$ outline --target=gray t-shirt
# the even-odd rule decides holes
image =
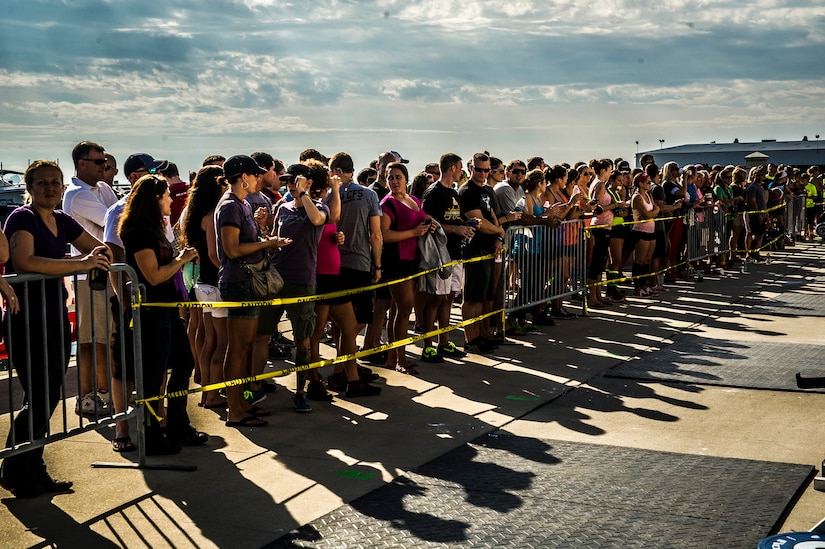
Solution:
[[[272,261],[283,278],[285,282],[296,285],[315,286],[318,244],[323,230],[323,226],[314,226],[309,219],[305,209],[297,207],[296,201],[291,201],[280,206],[275,216],[274,227],[279,237],[292,239],[292,243],[287,246],[278,249],[272,256]],[[317,207],[329,217],[329,210],[327,206],[316,202]]]
[[[517,203],[520,199],[524,198],[525,194],[523,188],[520,186],[513,188],[507,181],[503,181],[495,185],[494,189],[500,208],[506,213],[514,211]]]
[[[340,187],[341,205],[341,214],[337,229],[345,234],[345,243],[339,247],[342,267],[362,271],[372,271],[371,237],[369,219],[375,216],[381,216],[378,196],[376,192],[353,181]]]

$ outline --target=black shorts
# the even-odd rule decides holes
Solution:
[[[464,301],[478,302],[493,301],[495,286],[493,278],[493,270],[494,262],[491,258],[487,260],[465,263],[464,266],[465,279],[464,290]]]
[[[764,220],[760,220],[760,214],[749,214],[748,221],[748,228],[750,233],[756,236],[760,236],[765,234],[766,228],[766,223]]]
[[[373,292],[366,291],[355,294],[350,297],[354,310],[357,324],[368,324],[373,322],[373,303],[372,296]],[[368,271],[363,271],[342,267],[340,273],[341,280],[346,282],[347,287],[352,289],[372,285],[372,273]]]
[[[656,233],[648,233],[640,231],[633,231],[633,236],[632,234],[634,244],[640,241],[652,241],[656,240]]]
[[[346,279],[340,275],[328,274],[316,274],[316,294],[321,295],[345,290],[349,289]],[[316,301],[317,304],[334,305],[349,303],[353,297],[349,295]]]
[[[654,250],[653,257],[660,258],[664,258],[668,257],[668,242],[665,231],[657,229],[655,233],[656,244]]]
[[[621,224],[617,225],[612,225],[610,239],[624,239],[628,238],[630,232],[628,226]]]
[[[399,260],[396,262],[391,262],[383,264],[383,270],[382,274],[385,281],[395,280],[401,278],[405,278],[413,275],[420,271],[417,260]]]

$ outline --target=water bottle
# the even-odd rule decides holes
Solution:
[[[474,220],[467,221],[464,225],[471,227],[476,230],[478,230],[479,224],[477,220],[473,219]],[[470,238],[464,238],[462,242],[463,242],[464,247],[470,243],[472,239]]]
[[[742,261],[740,270],[741,274],[748,274],[748,259],[746,256]]]
[[[88,278],[89,288],[96,291],[105,290],[107,283],[107,278],[108,274],[106,270],[96,267],[89,271]],[[105,255],[105,252],[101,251],[98,255]]]

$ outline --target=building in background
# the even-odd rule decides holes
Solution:
[[[646,154],[652,155],[656,164],[661,166],[670,161],[677,162],[679,166],[690,164],[703,164],[711,166],[715,164],[726,165],[730,164],[746,166],[763,165],[768,163],[783,164],[799,167],[825,164],[825,141],[820,142],[818,135],[815,140],[809,140],[806,135],[801,141],[779,141],[766,139],[759,142],[740,142],[736,140],[732,143],[723,143],[691,144],[638,152],[636,156],[636,163],[638,167],[640,158]]]

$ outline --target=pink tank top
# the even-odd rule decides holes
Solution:
[[[644,219],[634,207],[633,212],[633,218],[636,223],[633,225],[632,230],[634,231],[651,234],[655,232],[655,223],[654,219]],[[644,205],[645,211],[651,212],[654,207],[652,197],[650,201],[645,199],[645,195],[640,193],[639,195]]]

